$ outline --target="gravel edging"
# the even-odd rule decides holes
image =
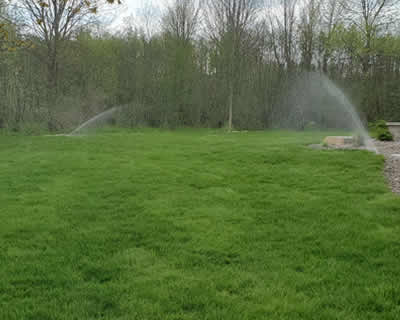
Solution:
[[[373,141],[378,150],[380,154],[382,154],[385,158],[385,175],[390,185],[393,192],[400,194],[400,141],[389,142],[377,141]]]

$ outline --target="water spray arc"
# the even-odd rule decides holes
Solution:
[[[103,122],[110,118],[110,116],[114,114],[119,108],[118,107],[114,107],[101,113],[92,118],[85,122],[75,129],[68,135],[72,135],[71,136],[80,134],[80,132],[86,129],[91,127],[94,124],[99,122]]]
[[[378,153],[378,151],[361,120],[355,108],[343,92],[329,79],[325,75],[321,75],[322,84],[327,91],[330,95],[337,98],[345,110],[350,116],[355,128],[354,128],[358,134],[360,134],[367,150]]]
[[[333,137],[329,137],[328,141],[337,141],[331,145],[337,147],[343,144],[346,148],[355,147],[361,147],[373,152],[377,153],[377,149],[369,135],[367,130],[356,109],[343,90],[338,87],[335,83],[322,73],[318,72],[309,72],[298,75],[293,81],[290,89],[285,97],[288,101],[286,101],[288,116],[284,127],[299,129],[310,128],[342,130],[353,132],[354,136],[350,137],[339,136]],[[282,105],[285,106],[285,100]]]

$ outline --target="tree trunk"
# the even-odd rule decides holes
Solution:
[[[229,87],[228,107],[229,109],[228,126],[228,130],[231,131],[232,131],[233,127],[233,98],[234,92],[233,83],[233,79],[230,79],[229,82],[230,82]]]
[[[46,100],[47,108],[47,126],[50,131],[54,131],[57,129],[56,122],[54,116],[54,107],[55,107],[58,94],[58,70],[57,43],[48,43],[48,55],[47,60],[48,58],[47,67],[48,76],[47,91],[48,89],[47,96],[47,102]]]

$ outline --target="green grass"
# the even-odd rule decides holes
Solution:
[[[117,131],[82,137],[43,137],[0,136],[0,319],[152,319],[400,319],[400,198],[391,194],[383,176],[383,158],[364,151],[322,151],[309,149],[306,145],[320,141],[324,133],[257,132],[228,134],[209,130],[183,130],[173,131],[142,130],[138,131]]]

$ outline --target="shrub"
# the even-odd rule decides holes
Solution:
[[[382,120],[378,120],[378,121],[369,124],[369,128],[371,136],[381,141],[393,141],[393,136],[389,130],[386,121]]]
[[[387,129],[378,128],[378,130],[376,132],[376,138],[381,141],[393,141],[393,136],[389,130]]]
[[[375,122],[375,128],[380,129],[388,129],[388,127],[386,121],[382,120],[379,120]]]

